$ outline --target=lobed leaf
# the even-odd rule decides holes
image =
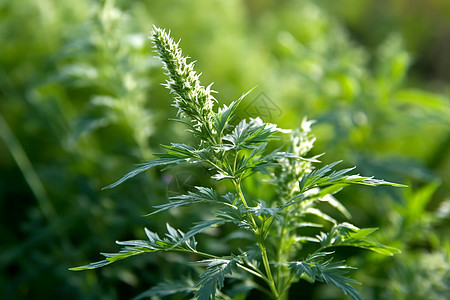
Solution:
[[[210,220],[199,222],[186,233],[183,237],[183,238],[178,241],[176,245],[178,245],[184,243],[195,236],[197,234],[206,230],[210,228],[213,228],[228,222],[232,222],[230,220],[226,220],[220,219],[218,220]]]
[[[317,170],[312,171],[304,175],[299,182],[299,188],[301,193],[314,188],[319,187],[327,186],[337,184],[357,184],[373,186],[384,185],[388,185],[398,187],[406,187],[405,185],[389,182],[383,180],[375,179],[372,177],[365,177],[358,175],[346,175],[355,168],[349,168],[337,171],[330,173],[335,166],[342,161],[339,161],[325,166]]]
[[[396,253],[400,252],[398,249],[384,245],[368,238],[368,236],[377,230],[377,228],[369,228],[361,229],[351,224],[347,223],[342,223],[340,224],[334,225],[328,234],[322,233],[317,237],[320,241],[322,248],[338,246],[349,246],[361,248],[373,251],[384,255],[391,256]]]
[[[100,253],[107,259],[97,262],[91,263],[87,265],[78,267],[71,268],[68,270],[77,271],[95,269],[105,266],[114,262],[122,260],[135,255],[160,251],[166,251],[170,250],[175,251],[180,251],[195,252],[196,242],[192,236],[186,237],[182,231],[174,229],[168,223],[167,225],[168,233],[165,238],[161,238],[155,233],[145,228],[145,231],[149,241],[143,240],[117,241],[115,242],[119,245],[124,246],[119,253]]]
[[[268,123],[264,123],[260,118],[251,118],[248,123],[244,118],[239,124],[235,126],[234,130],[229,134],[221,138],[225,143],[222,147],[228,147],[228,150],[250,149],[254,148],[257,144],[265,142],[275,138],[274,134],[280,132],[284,132],[284,131],[276,127],[276,125]]]
[[[206,202],[214,204],[215,203],[222,203],[221,198],[228,203],[228,199],[219,196],[215,190],[211,188],[201,187],[198,186],[194,188],[198,191],[194,192],[189,191],[188,194],[171,197],[169,198],[169,202],[161,205],[153,206],[158,210],[146,215],[148,216],[153,215],[160,212],[174,208],[188,205],[196,203],[204,203]]]
[[[228,128],[229,124],[229,122],[232,118],[237,108],[242,101],[248,94],[254,90],[254,88],[253,88],[241,96],[238,100],[234,101],[228,106],[224,105],[224,107],[223,108],[219,108],[218,113],[214,113],[214,126],[219,136]]]
[[[168,296],[180,293],[189,293],[193,292],[193,284],[190,278],[186,278],[185,280],[175,281],[171,281],[167,280],[157,284],[148,290],[142,293],[132,300],[138,300],[155,296],[162,297]]]
[[[210,300],[211,297],[214,300],[217,288],[220,289],[219,290],[223,288],[224,280],[226,274],[232,274],[232,270],[236,268],[236,265],[239,260],[236,257],[231,259],[214,259],[201,261],[198,263],[204,264],[208,264],[205,272],[200,275],[201,279],[199,283],[195,286],[200,286],[200,288],[196,294],[198,296],[198,300]]]
[[[331,259],[323,262],[323,258],[333,253],[331,252],[319,252],[304,261],[298,262],[289,262],[289,268],[293,274],[298,277],[305,275],[314,282],[316,281],[323,282],[329,285],[333,285],[339,288],[346,294],[357,300],[362,300],[362,299],[359,293],[350,283],[358,283],[358,282],[350,278],[344,276],[349,270],[354,268],[344,265],[343,262],[336,262],[332,263]]]

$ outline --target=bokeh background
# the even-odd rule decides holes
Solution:
[[[137,163],[150,159],[161,150],[160,144],[190,141],[181,127],[167,120],[175,115],[168,92],[160,85],[164,80],[159,61],[154,58],[148,36],[153,24],[172,30],[185,52],[194,59],[204,85],[213,82],[220,103],[228,103],[255,86],[255,90],[244,101],[239,112],[240,116],[257,115],[284,128],[297,128],[305,116],[316,121],[313,131],[317,138],[314,154],[325,153],[324,164],[341,159],[346,166],[358,165],[357,172],[410,185],[407,189],[353,187],[338,196],[353,215],[352,223],[360,227],[381,227],[376,236],[379,241],[402,250],[402,254],[390,258],[348,248],[349,263],[359,268],[351,275],[364,284],[358,288],[366,299],[448,299],[450,282],[450,2],[445,0],[357,0],[280,0],[114,1],[0,0],[0,299],[128,299],[138,295],[164,279],[180,276],[189,257],[148,255],[89,272],[70,272],[67,268],[102,259],[98,252],[117,252],[116,240],[144,238],[143,226],[163,233],[167,220],[176,228],[188,229],[204,212],[189,209],[148,218],[142,216],[167,199],[167,194],[179,192],[207,179],[208,174],[192,170],[178,169],[170,173],[148,172],[112,190],[101,191],[102,187],[121,177]],[[347,299],[337,290],[321,285],[303,284],[300,291],[306,299]],[[217,236],[205,240],[213,248],[226,247]]]

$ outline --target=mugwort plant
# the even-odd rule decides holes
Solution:
[[[106,188],[112,188],[145,171],[155,167],[169,168],[182,164],[205,166],[210,170],[214,181],[225,181],[229,191],[224,192],[209,186],[197,186],[187,193],[170,197],[168,202],[157,206],[149,215],[190,205],[209,204],[215,208],[208,220],[198,221],[186,233],[167,224],[167,232],[162,236],[148,229],[144,229],[148,239],[116,242],[123,247],[119,253],[103,254],[105,260],[70,269],[75,270],[96,269],[138,254],[157,252],[180,252],[189,253],[198,260],[196,265],[204,268],[196,283],[186,287],[169,282],[164,282],[152,288],[143,296],[166,295],[182,291],[193,294],[202,300],[219,298],[230,299],[237,297],[236,293],[228,295],[224,286],[225,278],[233,277],[247,287],[239,296],[241,300],[253,288],[273,299],[288,299],[290,287],[301,279],[310,282],[323,282],[337,287],[354,299],[362,299],[354,285],[358,283],[347,275],[352,268],[341,260],[336,259],[334,249],[344,246],[360,247],[386,255],[391,255],[399,251],[368,238],[377,228],[361,229],[348,222],[339,222],[323,209],[324,203],[349,219],[349,212],[333,195],[352,184],[372,186],[384,185],[397,186],[402,185],[359,175],[351,175],[352,168],[336,170],[337,162],[319,168],[315,167],[319,157],[307,157],[315,141],[310,128],[312,122],[304,119],[299,129],[291,131],[278,128],[275,124],[265,123],[259,117],[240,120],[235,120],[237,108],[247,94],[228,105],[215,109],[216,102],[211,85],[204,87],[199,83],[200,74],[194,71],[194,62],[188,62],[188,57],[184,56],[179,46],[164,29],[154,27],[151,37],[155,50],[161,60],[168,79],[165,85],[174,99],[173,105],[178,109],[178,121],[184,124],[197,142],[193,145],[174,143],[164,146],[165,152],[157,155],[158,158],[143,164]],[[196,236],[209,228],[217,228],[226,224],[247,234],[250,240],[246,249],[237,249],[225,256],[204,252],[197,245]],[[252,185],[262,180],[270,181],[260,185],[271,187],[264,199],[258,199],[246,191],[244,183],[253,178]],[[273,143],[287,133],[290,137],[290,144],[274,150]]]

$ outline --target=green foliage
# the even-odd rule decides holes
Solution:
[[[219,290],[223,289],[225,276],[227,274],[231,274],[232,270],[236,268],[237,259],[225,259],[217,259],[201,261],[198,263],[206,264],[207,266],[205,272],[200,275],[201,279],[197,285],[201,287],[196,294],[199,300],[204,300],[215,299],[216,292],[217,288]]]
[[[321,282],[325,282],[328,284],[332,284],[341,289],[344,293],[349,295],[354,299],[360,300],[362,299],[357,290],[351,285],[348,283],[358,283],[358,282],[344,276],[352,268],[345,265],[341,262],[336,262],[332,263],[331,259],[324,262],[322,258],[333,253],[327,252],[318,252],[313,255],[303,262],[293,262],[289,264],[291,270],[297,277],[301,277],[304,274],[313,282],[317,281]]]
[[[166,153],[159,154],[157,159],[144,164],[107,188],[114,187],[134,176],[153,167],[163,166],[167,169],[181,163],[204,165],[213,173],[212,179],[231,182],[233,190],[222,196],[213,188],[197,186],[195,191],[169,198],[169,203],[157,206],[153,214],[177,207],[206,203],[217,206],[216,219],[198,222],[186,234],[167,225],[168,233],[163,240],[157,234],[146,230],[149,241],[139,240],[117,243],[126,247],[117,254],[104,254],[105,260],[85,266],[70,269],[75,271],[98,268],[129,257],[147,252],[166,251],[185,252],[209,258],[198,262],[207,268],[194,288],[199,299],[214,299],[224,286],[225,275],[235,273],[238,267],[266,283],[266,288],[251,284],[275,299],[285,299],[295,277],[301,278],[304,273],[312,282],[319,281],[334,285],[355,299],[361,299],[356,289],[350,285],[354,280],[344,277],[349,268],[341,263],[322,261],[323,256],[332,254],[323,251],[331,247],[342,246],[353,246],[372,250],[390,256],[398,250],[367,239],[374,229],[360,229],[348,223],[336,224],[335,220],[315,205],[350,184],[403,186],[397,184],[358,175],[347,175],[353,168],[330,172],[337,162],[314,171],[313,165],[317,160],[302,157],[312,148],[313,138],[309,131],[309,122],[305,120],[301,130],[292,132],[290,151],[283,151],[279,148],[268,152],[269,142],[277,138],[276,134],[291,132],[277,128],[276,124],[265,123],[259,118],[244,119],[233,126],[234,107],[239,100],[215,113],[213,109],[214,99],[210,94],[210,89],[201,87],[192,63],[188,63],[177,43],[164,30],[154,27],[151,38],[169,79],[166,85],[175,99],[174,106],[178,108],[180,119],[199,140],[195,147],[183,144],[164,146]],[[219,227],[231,222],[236,224],[239,230],[249,233],[252,237],[249,248],[257,247],[256,260],[265,267],[262,271],[242,258],[249,256],[249,250],[234,249],[239,252],[238,257],[221,256],[197,251],[195,236],[205,230]],[[258,173],[271,177],[273,183],[280,182],[279,187],[289,186],[288,192],[281,190],[280,194],[272,198],[250,199],[244,195],[242,184],[247,178],[257,176]],[[322,232],[316,238],[297,235],[297,231],[305,227],[327,228],[320,223],[308,223],[310,214],[324,221],[330,221],[335,224],[328,233]],[[320,246],[303,262],[290,261],[304,255],[300,250],[303,244],[319,241]],[[335,199],[326,201],[346,215],[345,207]],[[288,247],[285,241],[293,241]],[[268,249],[276,249],[273,254]],[[289,268],[294,276],[289,276]],[[294,251],[290,246],[299,249]]]
[[[133,241],[119,241],[116,243],[126,247],[118,253],[111,254],[109,253],[103,253],[101,254],[107,258],[105,260],[80,267],[72,268],[69,270],[76,271],[99,268],[114,262],[136,255],[148,252],[167,251],[166,250],[188,252],[196,252],[196,245],[197,243],[193,237],[193,234],[186,236],[182,231],[174,229],[167,223],[167,228],[168,232],[165,237],[161,239],[157,234],[145,229],[146,234],[148,238],[148,241],[137,240]]]
[[[253,214],[258,226],[264,222],[266,248],[273,274],[292,275],[287,265],[277,266],[277,248],[290,255],[289,261],[304,261],[319,247],[322,234],[344,238],[331,230],[349,220],[365,234],[372,228],[382,228],[366,237],[401,249],[402,255],[385,256],[348,247],[332,246],[334,262],[345,258],[346,264],[359,267],[347,275],[364,284],[356,288],[365,299],[448,298],[449,250],[449,131],[450,127],[448,37],[449,2],[437,0],[412,6],[407,2],[353,1],[342,2],[301,0],[289,1],[125,1],[121,0],[91,1],[0,1],[0,206],[2,246],[0,250],[0,281],[9,283],[0,289],[1,299],[55,298],[74,299],[123,299],[146,290],[140,297],[164,297],[178,299],[195,294],[199,287],[194,288],[205,268],[188,261],[210,259],[247,252],[248,256],[240,257],[250,269],[227,274],[221,298],[268,298],[267,284],[255,270],[265,271],[247,214]],[[241,200],[228,176],[208,168],[208,163],[184,163],[156,166],[117,189],[104,191],[100,188],[118,179],[117,174],[125,174],[131,164],[153,159],[153,153],[168,153],[158,145],[175,141],[201,151],[203,140],[182,130],[184,125],[196,133],[196,123],[188,118],[177,124],[166,119],[176,114],[159,82],[164,82],[159,61],[151,56],[146,34],[153,24],[160,24],[183,37],[183,49],[198,60],[195,64],[203,72],[202,83],[214,82],[214,89],[220,90],[220,104],[212,108],[212,123],[222,137],[233,133],[234,126],[245,117],[259,118],[283,128],[302,127],[292,132],[289,146],[274,151],[290,138],[283,134],[270,134],[275,138],[248,160],[257,163],[261,157],[282,151],[298,156],[278,158],[247,169],[241,187],[249,208],[239,207]],[[68,267],[96,257],[98,249],[116,252],[110,241],[135,239],[148,241],[143,226],[161,234],[167,222],[189,235],[197,231],[198,250],[220,256],[211,258],[177,252],[158,251],[90,272],[67,272]],[[304,175],[343,159],[337,171],[358,165],[356,172],[410,185],[412,189],[368,188],[363,186],[329,185],[299,193],[299,182]],[[299,289],[306,299],[348,299],[339,289],[322,284],[310,285],[292,280],[291,297],[295,298]],[[256,145],[245,142],[238,147],[248,147],[236,161],[243,166]],[[195,187],[207,187],[219,197],[209,200]],[[234,101],[235,97],[256,84],[257,88]],[[316,121],[313,125],[301,117],[305,114]],[[230,142],[222,143],[223,149],[236,147]],[[198,202],[185,196],[198,193]],[[286,235],[281,241],[276,234],[284,231]],[[212,176],[225,179],[215,182]],[[150,212],[151,218],[141,217]]]

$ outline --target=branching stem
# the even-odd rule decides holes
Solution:
[[[263,231],[258,227],[252,214],[249,211],[248,215],[251,221],[254,228],[254,233],[256,237],[258,245],[260,249],[262,257],[263,263],[267,276],[268,280],[268,284],[273,295],[276,300],[279,296],[271,270],[266,248],[263,241],[265,239],[260,235]],[[240,180],[235,180],[237,181],[233,181],[237,192],[242,202],[246,208],[249,208],[242,191],[241,187]]]

